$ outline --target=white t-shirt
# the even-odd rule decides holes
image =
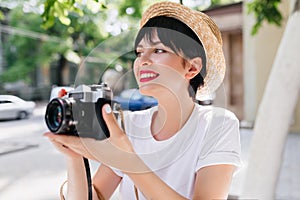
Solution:
[[[166,183],[176,191],[188,199],[192,198],[195,179],[195,176],[198,170],[206,166],[221,164],[231,164],[236,166],[240,166],[240,157],[241,149],[240,145],[239,124],[238,120],[235,115],[226,109],[207,106],[202,106],[195,104],[194,110],[182,129],[169,139],[162,141],[158,141],[154,139],[151,133],[150,128],[152,116],[157,109],[157,107],[142,111],[130,112],[124,114],[125,130],[133,146],[135,151],[150,169]],[[118,170],[114,169],[115,173],[123,178],[120,187],[120,198],[126,200],[131,199],[135,199],[134,185],[130,178]],[[140,191],[139,193],[139,199],[146,199]]]

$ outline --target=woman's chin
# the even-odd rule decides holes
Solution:
[[[155,97],[157,95],[155,95],[158,91],[158,87],[152,84],[146,84],[148,85],[143,85],[139,87],[139,90],[142,95],[151,96]]]

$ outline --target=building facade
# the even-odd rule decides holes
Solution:
[[[226,58],[227,69],[223,87],[219,88],[216,95],[215,104],[223,106],[234,112],[242,123],[251,127],[254,125],[257,112],[264,93],[265,87],[281,40],[292,5],[296,2],[293,0],[282,1],[279,8],[283,16],[282,26],[279,27],[265,23],[263,25],[256,35],[251,36],[251,29],[255,22],[254,16],[248,14],[246,5],[248,1],[241,2],[212,9],[205,12],[213,18],[219,27],[222,33],[225,58]],[[298,101],[291,124],[291,131],[300,132],[300,101]],[[285,103],[284,99],[289,97],[277,97],[282,99],[282,103]]]

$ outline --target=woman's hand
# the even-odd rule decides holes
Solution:
[[[102,111],[103,117],[106,123],[110,133],[110,137],[108,139],[109,142],[116,147],[120,148],[119,149],[129,153],[134,153],[134,151],[132,145],[124,131],[122,130],[116,120],[111,108],[109,104],[107,104],[103,106]]]
[[[81,155],[77,153],[73,150],[67,146],[60,142],[58,142],[65,139],[59,137],[66,137],[63,135],[55,135],[55,134],[51,132],[47,132],[43,134],[45,135],[44,136],[48,137],[51,142],[55,147],[56,149],[62,153],[68,158],[74,159],[78,158],[82,158],[82,155]]]
[[[128,138],[124,132],[119,126],[113,114],[110,106],[107,103],[102,109],[103,117],[106,123],[110,133],[110,138],[103,140],[97,140],[90,138],[82,138],[74,136],[53,134],[53,133],[48,132],[44,134],[47,138],[48,137],[58,150],[69,157],[74,158],[81,157],[81,156],[104,163],[108,165],[113,166],[119,169],[128,169],[128,163],[131,160],[136,158],[133,148]]]

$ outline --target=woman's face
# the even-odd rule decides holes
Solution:
[[[163,93],[167,91],[174,93],[182,92],[183,87],[186,89],[188,86],[188,80],[184,77],[187,72],[187,67],[184,66],[186,62],[184,61],[183,57],[176,54],[168,47],[161,43],[159,39],[156,34],[155,34],[150,41],[144,38],[140,42],[137,46],[136,50],[137,56],[134,63],[134,73],[141,92],[142,94],[157,97]]]

